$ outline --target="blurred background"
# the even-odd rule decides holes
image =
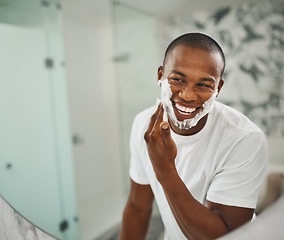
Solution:
[[[162,63],[164,51],[171,40],[184,33],[196,31],[205,33],[216,39],[223,48],[227,59],[225,75],[225,84],[218,99],[244,113],[264,131],[268,140],[270,155],[269,173],[276,172],[284,173],[284,18],[284,0],[254,0],[250,1],[206,0],[158,0],[154,1],[124,0],[117,1],[97,0],[0,0],[0,159],[0,194],[19,212],[37,226],[56,237],[65,240],[95,240],[120,224],[123,209],[129,190],[129,137],[133,119],[138,112],[155,104],[159,91],[157,84],[157,69]],[[263,190],[260,198],[267,194]],[[154,214],[160,214],[155,209]]]

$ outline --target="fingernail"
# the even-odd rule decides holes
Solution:
[[[166,130],[167,128],[168,130],[168,125],[162,125],[162,128]]]

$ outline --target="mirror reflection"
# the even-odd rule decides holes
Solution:
[[[77,209],[75,197],[75,190],[70,137],[69,115],[67,105],[67,95],[62,42],[61,10],[59,1],[46,1],[28,0],[24,1],[12,0],[14,1],[0,1],[0,35],[1,51],[0,62],[1,99],[0,108],[3,112],[1,116],[1,153],[0,157],[1,165],[1,195],[24,217],[45,231],[60,239],[77,239],[79,235],[77,220]]]
[[[29,0],[0,0],[0,108],[2,112],[0,120],[1,131],[0,172],[0,194],[23,216],[41,229],[60,239],[107,239],[118,235],[123,209],[130,189],[129,172],[130,157],[129,148],[129,138],[133,120],[137,113],[155,104],[161,92],[157,85],[157,71],[162,62],[165,49],[172,40],[183,33],[197,31],[210,35],[222,46],[227,58],[227,64],[224,77],[226,81],[218,100],[242,112],[262,129],[268,140],[270,162],[267,175],[284,172],[283,148],[284,118],[283,47],[283,2],[274,0],[246,2],[201,1],[197,3],[162,1],[147,4],[137,1],[127,1]],[[261,188],[257,209],[259,213],[282,194],[283,182],[268,185],[270,177],[266,177]],[[158,210],[155,205],[151,231],[156,240],[163,237],[163,229]]]

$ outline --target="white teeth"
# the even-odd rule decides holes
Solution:
[[[183,112],[190,113],[194,112],[196,109],[197,108],[188,108],[177,103],[176,104],[176,108],[181,111]]]
[[[182,112],[178,110],[179,113],[183,115],[188,115],[188,116],[192,114],[190,113]]]

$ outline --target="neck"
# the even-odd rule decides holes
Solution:
[[[207,113],[205,116],[198,121],[197,125],[187,130],[178,128],[171,120],[169,117],[169,121],[171,128],[176,134],[188,136],[186,135],[193,135],[197,133],[203,129],[207,121],[208,115]]]

